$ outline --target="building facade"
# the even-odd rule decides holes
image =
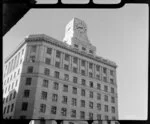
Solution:
[[[6,119],[57,119],[90,120],[118,120],[118,103],[117,90],[116,71],[117,65],[113,62],[109,60],[103,58],[96,55],[96,47],[92,45],[88,39],[87,34],[87,27],[84,21],[77,18],[73,18],[66,27],[65,36],[63,42],[55,39],[44,34],[40,34],[30,35],[24,39],[24,40],[14,52],[6,59],[4,64],[3,83],[3,118]]]

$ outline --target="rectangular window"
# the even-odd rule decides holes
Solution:
[[[111,97],[111,103],[115,103],[115,97]]]
[[[106,94],[104,97],[104,101],[108,102],[108,96]]]
[[[54,84],[53,89],[58,90],[59,88],[59,84],[56,82],[54,82]]]
[[[86,80],[84,79],[81,80],[81,85],[85,85],[84,86],[86,85]]]
[[[78,61],[78,58],[77,57],[73,57],[73,61],[76,65]]]
[[[31,85],[32,78],[26,78],[26,85]]]
[[[75,94],[77,94],[77,88],[75,87],[72,88],[72,93]]]
[[[40,104],[40,112],[45,113],[46,111],[46,104]]]
[[[60,62],[56,61],[55,63],[55,67],[61,68],[60,67]]]
[[[93,64],[91,63],[89,63],[89,68],[92,69],[93,68]]]
[[[68,61],[69,61],[69,55],[67,54],[65,54],[65,60]]]
[[[46,88],[48,88],[49,81],[45,79],[43,79],[43,83],[42,86]]]
[[[110,83],[113,84],[114,84],[114,79],[110,79]]]
[[[89,120],[93,120],[93,113],[89,113]]]
[[[76,73],[77,73],[77,68],[75,67],[73,67],[73,72]]]
[[[55,78],[59,78],[59,74],[61,74],[57,71],[55,71],[54,76]]]
[[[52,114],[56,114],[57,110],[57,107],[55,106],[51,106],[51,112]]]
[[[113,113],[115,113],[115,107],[112,106],[111,111]]]
[[[104,108],[105,112],[108,112],[108,105],[105,105]]]
[[[7,109],[7,113],[9,113],[10,105],[8,105]]]
[[[96,65],[96,70],[99,71],[100,71],[100,66],[98,65]]]
[[[12,104],[11,107],[11,112],[12,112],[14,108],[14,104]]]
[[[81,66],[85,66],[85,60],[81,60]]]
[[[51,59],[49,58],[45,58],[45,64],[50,65],[51,63]]]
[[[110,75],[113,76],[114,75],[114,71],[112,70],[110,70]]]
[[[107,77],[105,75],[103,78],[104,83],[105,82],[107,82]]]
[[[13,98],[14,100],[16,96],[16,91],[14,91]]]
[[[97,89],[100,90],[101,90],[101,84],[97,83]]]
[[[44,70],[44,74],[48,76],[50,75],[50,69],[46,68]]]
[[[89,93],[89,97],[92,98],[93,98],[93,92],[91,90]]]
[[[93,102],[89,102],[89,108],[93,109]]]
[[[52,101],[57,102],[58,99],[58,95],[56,94],[52,94]]]
[[[9,101],[11,101],[12,97],[12,92],[9,97]]]
[[[84,111],[80,111],[80,119],[85,119],[85,112]]]
[[[77,77],[73,77],[73,83],[77,83],[78,78]]]
[[[106,74],[107,73],[107,69],[104,67],[103,68],[103,73]]]
[[[111,87],[111,93],[114,93],[114,89],[115,88]]]
[[[29,61],[33,63],[35,62],[35,56],[30,56],[30,57]]]
[[[85,76],[85,70],[81,70],[81,75]]]
[[[61,108],[61,112],[62,116],[66,116],[67,114],[67,108]]]
[[[100,100],[101,98],[101,94],[97,93],[97,100]]]
[[[36,46],[34,45],[35,46],[31,46],[31,53],[34,52],[36,52]]]
[[[64,92],[68,92],[68,85],[63,85],[63,90]]]
[[[5,106],[3,113],[4,115],[6,112],[6,108]]]
[[[69,75],[68,74],[64,74],[64,80],[68,81],[69,79]]]
[[[60,58],[61,54],[61,52],[57,50],[56,53],[56,57]]]
[[[88,51],[90,52],[88,53],[93,54],[93,51],[91,50]]]
[[[69,65],[65,64],[64,63],[64,68],[65,70],[69,70]]]
[[[86,51],[86,48],[84,47],[81,48],[83,49],[81,50]]]
[[[33,73],[33,67],[32,66],[28,66],[27,73]]]
[[[93,73],[91,72],[89,72],[89,77],[92,78],[93,77]]]
[[[107,92],[108,92],[108,86],[105,85],[104,87],[104,91]]]
[[[41,99],[46,100],[47,100],[47,92],[43,91],[41,93]]]
[[[101,114],[97,114],[97,120],[101,120]],[[102,122],[102,121],[99,121],[99,122]],[[100,123],[97,123],[100,124]],[[102,123],[101,124],[102,124]]]
[[[29,97],[30,91],[31,90],[24,90],[24,97],[27,98]]]
[[[52,48],[47,48],[47,54],[51,55],[52,51]]]
[[[85,107],[85,100],[81,100],[81,107]]]
[[[101,104],[99,102],[97,105],[97,109],[100,110],[101,110]]]
[[[99,81],[100,79],[100,75],[98,74],[97,73],[96,77]]]
[[[72,108],[71,113],[71,117],[74,117],[75,119],[76,115],[76,110],[73,110]]]
[[[93,88],[93,82],[91,81],[89,82],[90,88]]]
[[[81,89],[81,96],[85,96],[85,94],[86,94],[84,89]]]
[[[67,104],[67,96],[62,96],[62,103]]]
[[[77,99],[76,98],[72,98],[72,106],[77,106]]]
[[[109,118],[106,114],[105,116],[105,120],[108,120]]]
[[[22,111],[27,111],[28,105],[28,103],[27,102],[23,102],[22,105]]]

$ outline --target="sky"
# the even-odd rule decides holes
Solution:
[[[148,92],[148,6],[143,4],[144,5],[136,4],[138,5],[129,4],[119,9],[32,9],[11,29],[3,38],[3,58],[5,58],[22,42],[24,38],[30,34],[45,34],[54,38],[58,40],[62,41],[64,37],[65,29],[66,24],[74,17],[81,18],[79,19],[84,20],[88,27],[87,31],[88,37],[91,43],[96,46],[97,50],[96,54],[107,59],[114,61],[118,65],[117,70],[118,97],[119,120],[147,120],[147,112],[148,106],[147,102]]]

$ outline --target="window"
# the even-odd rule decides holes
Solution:
[[[103,78],[104,83],[105,82],[107,82],[107,77],[105,75]]]
[[[106,74],[107,72],[107,70],[104,66],[103,71],[103,73]]]
[[[85,90],[83,89],[81,89],[81,96],[85,96]]]
[[[73,67],[73,72],[76,73],[77,73],[77,68],[75,67]]]
[[[115,97],[111,97],[111,103],[115,103]]]
[[[77,99],[76,98],[72,98],[72,104],[73,106],[77,106]]]
[[[108,96],[106,94],[104,97],[104,101],[108,102]]]
[[[41,93],[41,99],[46,100],[47,100],[47,92],[43,91]]]
[[[115,113],[115,107],[112,106],[111,111],[113,113]]]
[[[93,88],[93,82],[91,81],[88,83],[90,84],[90,88]]]
[[[30,56],[30,57],[29,61],[34,63],[35,61],[35,56]]]
[[[67,96],[62,96],[62,103],[67,104]]]
[[[72,108],[71,113],[71,117],[76,117],[76,110],[73,110]]]
[[[42,86],[46,88],[48,88],[49,81],[45,79],[44,78]]]
[[[107,115],[105,115],[105,120],[108,120],[109,119]]]
[[[34,52],[36,52],[36,46],[34,45],[35,46],[31,46],[31,53]]]
[[[59,74],[61,74],[57,71],[55,71],[54,77],[57,78],[59,78]]]
[[[85,112],[84,111],[80,111],[80,118],[83,119],[85,118]]]
[[[68,85],[63,85],[63,90],[64,92],[68,92]]]
[[[108,86],[105,85],[104,87],[104,91],[107,92],[108,92]]]
[[[78,61],[78,58],[77,57],[73,57],[73,61],[76,65]]]
[[[100,100],[101,98],[101,94],[97,93],[97,100]]]
[[[50,65],[51,63],[51,59],[49,58],[45,58],[45,64]]]
[[[64,80],[68,81],[69,79],[69,75],[68,74],[64,74]]]
[[[50,56],[52,52],[52,48],[47,48],[47,54],[50,54]]]
[[[56,82],[54,82],[54,84],[53,88],[56,90],[58,90],[59,86],[60,85]]]
[[[105,105],[104,108],[105,112],[108,112],[108,105]]]
[[[89,63],[89,68],[92,69],[93,68],[93,64],[91,63]]]
[[[110,75],[113,76],[114,75],[114,71],[112,70],[110,70]]]
[[[13,98],[14,100],[16,96],[16,91],[14,91]]]
[[[93,102],[89,102],[89,108],[93,109]]]
[[[27,70],[27,73],[33,73],[33,67],[31,66],[29,66]]]
[[[40,112],[45,113],[46,111],[46,104],[40,104]]]
[[[31,85],[32,78],[26,78],[26,85]]]
[[[52,94],[52,101],[57,102],[58,99],[58,95],[56,94]]]
[[[77,77],[73,77],[73,83],[77,83],[77,79],[78,81]]]
[[[28,98],[30,93],[30,90],[24,90],[24,97]]]
[[[44,74],[48,76],[50,75],[50,69],[46,68],[44,70]]]
[[[92,120],[93,120],[93,113],[89,113],[89,119]]]
[[[81,80],[81,84],[85,86],[86,85],[86,81],[87,80],[83,79]]]
[[[89,97],[92,98],[93,98],[93,92],[91,90],[89,93]]]
[[[69,61],[69,55],[67,54],[65,54],[65,60],[68,61]]]
[[[55,67],[61,68],[60,67],[60,62],[56,61],[55,63]]]
[[[114,116],[112,116],[112,120],[116,120],[116,117]],[[116,122],[115,124],[117,124]]]
[[[67,114],[67,108],[61,108],[61,112],[62,116],[66,116]]]
[[[100,75],[98,74],[97,73],[96,77],[99,81],[100,79]]]
[[[97,114],[97,120],[102,120],[101,119],[101,114]],[[102,121],[98,121],[100,122]],[[97,123],[99,124],[101,123]]]
[[[111,87],[111,93],[114,93],[114,89],[115,88]]]
[[[73,47],[78,48],[78,45],[76,44],[73,45],[75,46]]]
[[[51,112],[52,114],[56,114],[57,110],[57,107],[55,106],[51,106]]]
[[[81,100],[81,107],[85,107],[85,100]]]
[[[114,84],[114,79],[110,79],[110,83],[113,84]]]
[[[23,102],[22,105],[22,111],[26,111],[28,106],[28,103],[27,102]]]
[[[7,109],[7,113],[9,113],[10,105],[8,105]]]
[[[4,115],[6,111],[6,107],[5,106],[3,113]]]
[[[93,51],[91,50],[88,51],[90,52],[88,53],[93,54]]]
[[[13,103],[11,106],[11,113],[13,111],[14,105]]]
[[[91,77],[93,77],[93,73],[91,72],[89,72],[89,77],[93,78]]]
[[[99,102],[97,105],[97,109],[100,110],[101,110],[101,104]]]
[[[69,65],[65,64],[64,63],[64,68],[65,70],[69,70]]]
[[[81,70],[81,74],[85,76],[85,70]]]
[[[12,92],[9,97],[9,101],[11,101],[12,97]]]
[[[96,70],[99,71],[100,71],[100,66],[98,65],[96,65]]]
[[[57,50],[56,53],[56,57],[60,58],[61,54],[61,52]]]
[[[81,66],[85,66],[85,60],[81,60]]]
[[[97,89],[100,90],[101,90],[101,84],[97,83]]]
[[[72,93],[75,94],[77,94],[77,88],[75,87],[72,88]]]

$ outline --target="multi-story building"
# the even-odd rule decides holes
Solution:
[[[96,55],[96,47],[92,45],[88,39],[87,34],[87,27],[84,21],[77,18],[73,18],[66,27],[66,32],[63,41],[59,41],[53,38],[43,34],[30,35],[24,39],[24,40],[14,52],[6,59],[4,64],[3,85],[3,119],[9,118],[18,119],[57,119],[100,120],[114,120],[118,119],[118,105],[116,75],[116,69],[117,65],[113,62],[109,60],[103,58]]]

